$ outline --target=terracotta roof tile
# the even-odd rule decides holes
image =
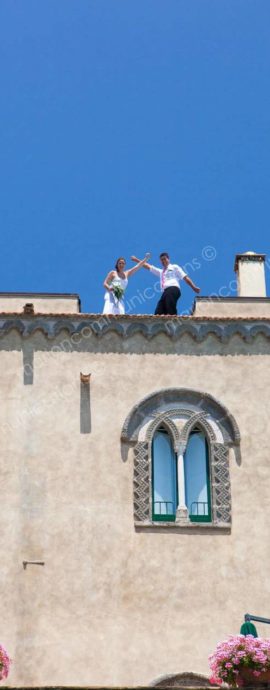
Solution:
[[[204,321],[266,321],[270,321],[270,317],[252,316],[239,316],[231,317],[227,316],[221,317],[208,316],[166,315],[136,314],[114,315],[109,315],[93,313],[84,313],[80,312],[70,313],[48,313],[36,312],[33,314],[26,314],[23,312],[0,312],[0,317],[20,317],[24,319],[43,318],[64,318],[68,319],[102,318],[109,321],[134,320],[134,321],[147,319],[162,320],[175,320],[191,322]]]

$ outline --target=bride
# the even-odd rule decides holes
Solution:
[[[114,315],[121,314],[125,314],[124,294],[128,284],[128,279],[146,263],[150,257],[150,254],[146,254],[145,258],[139,262],[136,266],[131,268],[132,269],[125,270],[126,261],[122,256],[116,261],[115,270],[110,271],[105,279],[103,284],[106,290],[103,314],[109,314]]]

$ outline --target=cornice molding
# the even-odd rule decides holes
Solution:
[[[62,331],[68,332],[70,336],[83,333],[85,329],[90,329],[98,339],[110,333],[115,333],[123,339],[127,339],[138,333],[147,340],[151,340],[160,334],[164,334],[172,341],[176,341],[188,334],[196,343],[201,343],[209,336],[215,336],[221,343],[228,343],[233,336],[238,336],[246,343],[251,343],[259,334],[270,340],[270,319],[227,319],[184,317],[128,316],[117,317],[109,316],[76,314],[78,315],[25,315],[5,314],[0,317],[0,337],[8,334],[11,330],[15,330],[24,338],[28,338],[37,331],[41,331],[49,339],[55,338]]]

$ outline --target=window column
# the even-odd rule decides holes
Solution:
[[[189,519],[187,505],[186,507],[185,486],[184,461],[184,457],[182,453],[179,453],[177,457],[177,467],[178,489],[178,504],[176,512],[176,523],[189,523]]]

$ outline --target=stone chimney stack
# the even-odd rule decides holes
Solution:
[[[239,297],[266,297],[265,266],[265,254],[259,254],[249,251],[245,253],[236,255],[234,269],[237,275],[237,292]]]

